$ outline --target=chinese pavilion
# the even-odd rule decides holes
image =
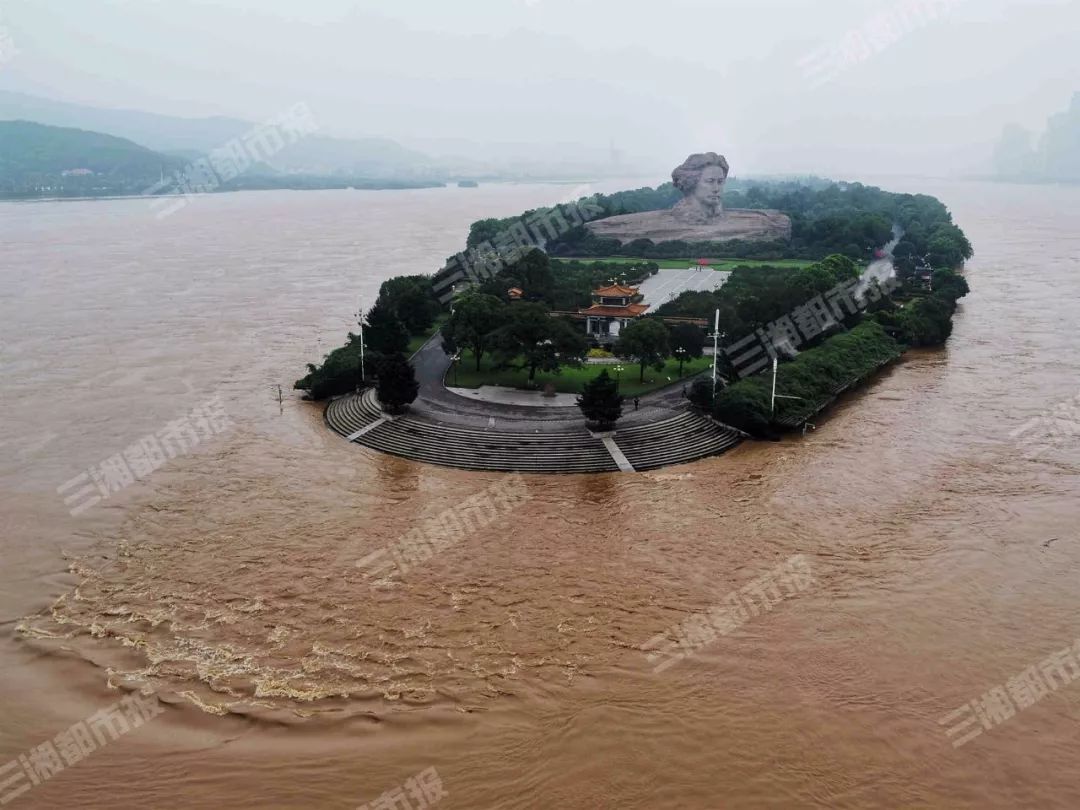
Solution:
[[[649,305],[641,303],[643,298],[638,288],[617,284],[592,291],[592,305],[586,309],[579,309],[578,314],[586,320],[586,331],[587,335],[601,342],[616,339],[621,329],[631,321],[641,316],[649,309]]]

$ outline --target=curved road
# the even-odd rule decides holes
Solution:
[[[498,427],[520,431],[562,432],[585,423],[578,407],[534,407],[499,404],[468,399],[453,393],[444,386],[445,375],[450,366],[450,359],[442,350],[440,336],[436,335],[411,357],[420,387],[418,398],[410,408],[412,414],[433,420],[474,427]],[[653,422],[669,417],[686,407],[687,403],[682,396],[682,384],[676,384],[642,396],[639,410],[634,411],[631,403],[620,422],[620,427]],[[692,378],[687,377],[682,383],[688,384]]]

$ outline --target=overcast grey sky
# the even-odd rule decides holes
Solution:
[[[550,150],[568,142],[606,150],[612,144],[626,154],[671,167],[690,151],[723,150],[739,172],[777,172],[937,174],[979,170],[1004,123],[1018,122],[1038,131],[1048,115],[1066,107],[1080,83],[1080,4],[1073,0],[938,0],[947,7],[933,20],[910,27],[823,86],[810,80],[798,60],[818,48],[838,46],[848,32],[889,14],[894,21],[916,1],[850,0],[656,0],[194,0],[0,0],[0,11],[18,53],[0,67],[0,87],[69,101],[189,116],[219,114],[261,120],[298,101],[307,101],[329,134],[386,136],[434,152],[466,151],[466,144],[533,143]]]

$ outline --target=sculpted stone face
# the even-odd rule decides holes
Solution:
[[[592,221],[585,226],[598,236],[618,239],[623,244],[640,239],[648,239],[658,244],[668,241],[719,242],[735,239],[784,240],[791,238],[791,221],[780,211],[725,209],[723,205],[723,193],[730,166],[724,156],[714,152],[689,154],[686,160],[672,171],[672,182],[684,197],[670,209],[619,215]]]
[[[678,219],[691,224],[704,224],[716,221],[724,217],[722,197],[729,168],[727,161],[723,156],[713,152],[693,154],[671,173],[675,186],[686,196],[672,209],[672,215]]]
[[[722,211],[722,198],[727,174],[720,166],[709,166],[702,171],[695,188],[690,197],[699,204],[710,219]]]

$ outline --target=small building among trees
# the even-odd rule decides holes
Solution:
[[[622,328],[643,315],[649,309],[649,305],[642,303],[643,297],[638,288],[616,284],[610,286],[592,290],[592,303],[590,307],[578,310],[578,315],[586,320],[586,335],[600,343],[610,343],[616,340]]]

